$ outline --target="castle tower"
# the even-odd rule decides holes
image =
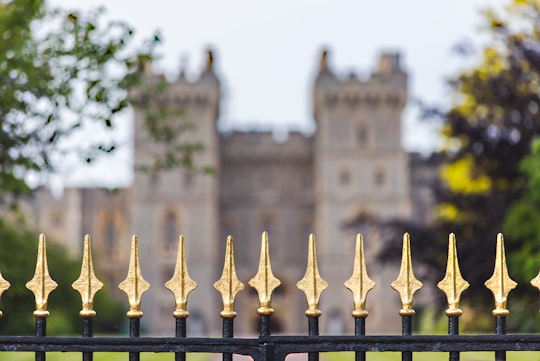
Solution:
[[[168,153],[177,158],[182,155],[175,146],[189,144],[196,148],[202,146],[203,151],[195,153],[193,164],[198,168],[209,167],[217,175],[219,171],[218,140],[216,124],[219,115],[220,85],[213,68],[212,52],[208,52],[207,64],[195,82],[186,81],[183,71],[175,82],[168,84],[165,92],[159,95],[151,94],[151,103],[144,103],[144,92],[134,91],[135,100],[134,161],[136,167],[131,198],[131,222],[133,231],[138,235],[143,275],[153,288],[143,296],[143,326],[146,332],[174,335],[174,320],[171,315],[174,310],[174,298],[164,285],[173,275],[176,258],[178,234],[184,234],[190,276],[200,285],[190,296],[189,303],[190,316],[188,332],[192,335],[202,334],[216,328],[213,323],[219,323],[219,312],[217,298],[211,283],[219,277],[214,273],[217,260],[221,258],[215,245],[218,239],[218,187],[217,176],[175,165],[169,170],[152,171],[156,155],[166,162]],[[186,129],[168,143],[166,134],[158,143],[149,135],[148,126],[152,121],[158,132],[165,125],[171,130]],[[148,70],[147,75],[147,86],[155,85],[164,79]],[[167,115],[152,119],[152,111],[166,109]],[[147,170],[138,171],[141,167]]]
[[[321,300],[323,315],[322,323],[327,332],[351,332],[353,324],[350,320],[352,307],[352,296],[343,286],[343,282],[349,278],[352,272],[355,235],[360,230],[364,235],[369,275],[377,282],[377,286],[369,295],[367,305],[370,313],[366,328],[382,332],[399,332],[399,315],[389,314],[388,310],[399,310],[399,298],[390,288],[390,284],[398,275],[397,270],[377,266],[375,259],[380,244],[378,223],[391,219],[408,219],[410,215],[410,202],[408,158],[401,145],[401,114],[407,99],[407,76],[399,64],[399,54],[386,53],[380,57],[378,69],[366,80],[360,80],[353,73],[345,80],[333,74],[327,62],[327,53],[323,52],[320,69],[314,85],[314,116],[317,128],[314,147],[315,167],[314,171],[315,189],[315,228],[321,262],[321,275],[331,283],[328,292],[332,296]],[[396,302],[396,307],[389,307],[389,301]],[[370,299],[380,301],[370,303]]]

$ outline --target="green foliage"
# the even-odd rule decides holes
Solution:
[[[490,276],[493,271],[496,234],[502,231],[509,209],[519,197],[529,198],[534,196],[526,188],[527,176],[521,171],[520,163],[530,152],[531,140],[540,133],[539,111],[540,103],[540,32],[540,4],[534,1],[513,1],[501,15],[489,10],[484,14],[492,42],[484,48],[479,64],[459,76],[453,83],[456,101],[452,108],[445,114],[443,132],[449,146],[443,150],[446,160],[442,180],[446,186],[441,187],[437,195],[438,203],[445,206],[452,205],[458,212],[458,217],[440,217],[436,226],[441,239],[445,241],[447,233],[454,232],[457,236],[461,267],[465,278],[472,284],[471,290],[467,292],[474,297],[474,302],[493,303],[492,295],[484,289],[483,284]],[[530,237],[517,240],[511,237],[506,243],[507,253],[511,255],[530,251],[536,241]],[[520,278],[532,278],[536,272],[513,256],[508,256],[511,277],[520,273]],[[513,293],[513,297],[526,297],[528,291],[521,286]],[[450,178],[448,170],[461,166],[465,160],[469,166],[460,168],[461,175],[455,173]],[[456,184],[468,182],[472,187],[456,190]],[[518,205],[518,212],[526,212],[529,205]],[[523,330],[524,322],[518,321],[513,325]],[[474,187],[480,180],[484,180],[484,187]],[[514,228],[520,228],[513,219]],[[536,232],[536,238],[540,237],[540,232]]]
[[[442,278],[445,266],[448,234],[456,233],[460,265],[463,276],[472,285],[462,296],[464,303],[474,310],[490,310],[493,306],[493,295],[483,284],[491,275],[494,268],[496,236],[502,230],[510,207],[521,197],[534,199],[535,195],[526,188],[528,175],[522,172],[521,161],[530,154],[531,140],[540,134],[540,2],[524,0],[511,2],[501,12],[489,11],[484,12],[485,29],[490,37],[476,64],[450,81],[453,100],[449,110],[429,109],[426,114],[442,122],[442,133],[446,144],[438,156],[443,159],[439,182],[434,185],[436,203],[439,207],[436,221],[429,229],[413,230],[411,237],[426,264],[433,266],[433,272],[425,273],[434,283]],[[518,276],[530,280],[538,271],[538,266],[524,256],[539,247],[537,241],[540,235],[530,213],[531,203],[516,205],[519,215],[509,219],[513,229],[524,227],[519,232],[534,233],[536,237],[507,237],[506,250],[508,255],[518,252],[518,258],[508,256],[510,277]],[[527,322],[536,311],[525,310],[520,317],[512,308],[515,299],[524,297],[524,304],[534,305],[526,295],[534,289],[525,283],[510,294],[509,306],[512,311],[508,327],[523,330]],[[524,166],[535,167],[531,159]]]
[[[81,161],[90,163],[101,154],[113,152],[117,147],[115,141],[86,137],[76,145],[65,141],[78,132],[88,131],[90,125],[92,132],[113,129],[131,100],[128,90],[136,88],[145,95],[141,98],[152,99],[166,91],[168,85],[165,81],[149,84],[144,71],[155,57],[155,48],[162,41],[157,34],[141,45],[134,44],[134,30],[126,24],[116,21],[107,23],[101,18],[105,10],[99,9],[85,13],[51,8],[43,0],[13,0],[0,3],[0,104],[0,194],[18,194],[29,190],[23,179],[28,172],[53,171],[58,162],[64,161],[67,154],[77,154]],[[156,162],[160,168],[181,166],[193,167],[193,154],[200,151],[202,147],[178,136],[193,128],[178,117],[175,126],[169,126],[162,120],[172,114],[159,113],[160,105],[152,103],[148,110],[149,115],[147,123],[149,132],[156,141],[169,144],[171,150],[164,159]]]
[[[3,250],[0,254],[0,269],[4,278],[11,282],[11,286],[1,297],[0,308],[4,314],[0,320],[0,334],[7,335],[19,335],[34,334],[35,320],[32,313],[35,307],[33,294],[24,286],[34,275],[37,250],[37,235],[28,229],[23,219],[17,216],[8,221],[0,219],[0,238]],[[79,312],[81,308],[81,301],[79,293],[72,288],[71,284],[78,278],[80,270],[80,261],[69,256],[65,249],[52,242],[48,242],[47,249],[48,263],[51,277],[60,285],[50,295],[48,305],[50,313],[47,324],[48,334],[55,335],[75,334],[80,332],[80,322]],[[106,292],[100,291],[96,297],[96,309],[98,313],[95,320],[96,332],[113,332],[118,331],[118,326],[122,321],[124,313],[120,304],[110,299]]]
[[[517,281],[521,283],[528,283],[540,269],[540,222],[537,221],[540,217],[540,138],[536,138],[532,144],[532,150],[531,154],[524,158],[521,164],[521,168],[526,176],[528,181],[526,190],[522,196],[514,203],[507,215],[505,223],[505,231],[508,236],[508,242],[514,243],[520,245],[508,257],[512,265],[517,265],[512,272]]]

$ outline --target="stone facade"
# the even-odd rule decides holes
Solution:
[[[257,271],[262,231],[269,231],[271,260],[274,273],[282,282],[273,299],[274,314],[272,322],[278,332],[305,333],[307,326],[304,314],[306,304],[305,295],[295,287],[306,269],[308,235],[312,232],[316,235],[321,276],[331,284],[320,300],[322,333],[349,333],[353,331],[351,293],[342,286],[352,272],[355,232],[364,232],[369,274],[379,284],[368,296],[368,332],[400,332],[399,297],[388,286],[398,275],[398,267],[384,267],[374,261],[381,244],[378,223],[391,219],[411,220],[417,209],[428,215],[430,197],[422,182],[418,189],[411,182],[412,165],[420,167],[429,177],[430,171],[416,156],[413,163],[401,145],[401,114],[407,99],[407,76],[400,65],[398,54],[382,54],[378,68],[368,79],[360,80],[354,74],[344,78],[335,75],[328,65],[324,52],[313,88],[313,105],[316,130],[314,135],[291,132],[286,140],[276,141],[271,132],[218,132],[220,84],[210,61],[196,82],[188,82],[182,74],[171,86],[166,95],[168,101],[182,105],[182,115],[169,121],[188,121],[196,125],[189,138],[204,143],[205,151],[196,157],[196,163],[214,168],[214,176],[180,169],[160,172],[135,172],[132,188],[115,190],[67,188],[62,199],[55,199],[45,190],[36,191],[30,213],[40,228],[79,254],[84,233],[92,234],[97,272],[114,288],[126,275],[131,232],[139,235],[142,274],[153,286],[143,297],[143,329],[152,334],[172,334],[174,298],[162,285],[172,276],[176,254],[176,240],[179,234],[185,235],[189,273],[200,286],[190,295],[188,329],[191,334],[220,332],[221,295],[211,286],[221,275],[226,235],[234,235],[237,274],[246,287],[237,297],[236,307],[238,314],[235,324],[237,334],[256,332],[257,326],[257,295],[246,283]],[[135,108],[134,157],[136,166],[149,162],[164,149],[150,140],[144,126],[145,109]],[[148,82],[156,81],[158,75],[147,73]],[[422,222],[427,220],[427,216],[416,219]]]

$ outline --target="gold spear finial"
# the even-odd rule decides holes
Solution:
[[[174,275],[165,285],[174,295],[176,308],[172,315],[176,318],[186,318],[190,315],[187,309],[188,295],[197,287],[197,283],[189,277],[186,261],[184,240],[184,236],[180,234],[178,241],[178,249]]]
[[[131,243],[130,258],[127,278],[117,286],[128,295],[129,309],[127,313],[127,318],[141,318],[144,313],[140,310],[141,306],[141,300],[142,294],[150,288],[150,284],[142,278],[139,259],[138,240],[137,236],[133,234]]]
[[[47,263],[46,248],[46,239],[44,234],[40,234],[39,239],[37,258],[35,273],[33,278],[26,283],[26,288],[33,292],[35,296],[36,310],[32,313],[36,317],[46,317],[50,314],[47,310],[48,295],[59,285],[50,277]]]
[[[4,279],[0,271],[0,297],[2,296],[3,292],[7,290],[12,285],[5,279]],[[0,311],[0,318],[3,314],[2,311]]]
[[[368,316],[368,312],[365,308],[367,295],[371,289],[375,288],[376,283],[368,277],[365,261],[364,252],[363,238],[362,234],[357,234],[356,241],[355,255],[353,273],[351,277],[343,285],[353,293],[354,309],[352,312],[352,317],[362,317],[364,318]]]
[[[268,234],[266,231],[262,233],[261,249],[259,265],[257,274],[251,279],[250,279],[248,283],[251,287],[256,289],[259,297],[259,307],[256,312],[260,315],[271,315],[274,311],[271,305],[272,291],[282,283],[273,275],[270,262],[268,242]]]
[[[71,286],[80,293],[82,301],[82,309],[80,312],[80,317],[94,317],[96,313],[93,308],[93,299],[97,291],[98,291],[103,287],[103,283],[95,276],[93,265],[91,250],[90,235],[85,235],[84,239],[82,264],[79,278]]]
[[[437,284],[438,288],[444,292],[447,296],[448,308],[444,313],[448,316],[459,316],[463,313],[459,306],[461,293],[469,287],[469,284],[461,275],[458,261],[456,243],[456,239],[453,232],[449,236],[447,264],[445,277]]]
[[[531,280],[530,283],[535,287],[540,290],[540,270],[536,277]]]
[[[493,316],[497,317],[502,316],[506,316],[510,313],[506,308],[508,293],[517,286],[516,282],[509,277],[506,261],[503,235],[500,232],[497,236],[497,240],[496,257],[494,271],[492,277],[485,282],[485,286],[492,291],[495,299],[495,308],[492,312]]]
[[[235,268],[233,244],[233,237],[229,235],[226,241],[226,248],[224,264],[222,275],[220,279],[214,283],[214,288],[222,294],[223,309],[220,313],[221,318],[233,318],[237,315],[234,309],[234,302],[237,293],[244,289],[244,285],[237,277]]]
[[[398,312],[402,316],[411,316],[416,313],[412,307],[414,293],[420,289],[423,284],[415,278],[412,267],[410,247],[410,237],[408,233],[405,233],[403,237],[402,259],[399,276],[396,280],[392,282],[391,287],[400,294],[402,309]]]
[[[305,312],[305,315],[309,317],[316,317],[320,316],[322,312],[319,309],[319,302],[320,296],[324,290],[328,287],[328,283],[320,276],[318,268],[316,252],[315,237],[311,233],[309,237],[307,266],[304,278],[297,282],[297,287],[306,294],[308,308]]]

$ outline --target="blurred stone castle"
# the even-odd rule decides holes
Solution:
[[[257,331],[257,294],[246,283],[257,272],[261,233],[268,230],[273,273],[283,282],[274,294],[272,323],[277,332],[304,333],[307,328],[304,312],[306,308],[305,295],[294,286],[303,276],[306,267],[308,236],[313,232],[316,237],[321,276],[331,284],[321,297],[321,327],[323,333],[351,333],[354,326],[352,316],[352,294],[342,286],[352,273],[355,233],[364,233],[369,275],[378,285],[368,296],[368,332],[400,332],[399,297],[388,285],[398,276],[398,267],[383,266],[375,261],[381,243],[379,223],[393,219],[427,222],[430,216],[430,195],[424,181],[435,173],[417,157],[405,152],[401,144],[401,114],[407,100],[407,75],[401,66],[399,54],[387,53],[380,55],[378,69],[362,81],[353,74],[347,77],[336,76],[329,66],[324,51],[313,87],[313,112],[316,129],[314,136],[292,131],[285,141],[276,142],[271,132],[232,132],[220,134],[217,127],[220,107],[220,83],[213,69],[211,58],[196,82],[188,82],[182,75],[170,85],[166,98],[184,109],[178,121],[192,121],[197,128],[188,136],[203,143],[206,151],[196,156],[196,162],[213,167],[215,176],[180,169],[158,172],[136,172],[131,188],[111,190],[92,188],[66,188],[63,197],[57,200],[44,188],[35,192],[32,202],[32,216],[39,228],[53,239],[62,241],[76,254],[80,254],[84,233],[92,236],[96,272],[125,301],[125,295],[117,290],[117,285],[126,277],[131,234],[139,235],[142,275],[153,286],[142,298],[143,328],[151,334],[173,334],[174,298],[163,284],[172,277],[176,256],[178,235],[183,234],[186,240],[187,262],[190,275],[199,285],[189,298],[188,332],[193,335],[220,331],[221,295],[211,286],[221,276],[226,235],[234,235],[237,274],[247,287],[237,295],[235,328],[238,334]],[[134,164],[147,164],[162,148],[151,141],[144,125],[145,109],[134,108]],[[147,72],[147,82],[155,81],[160,75]]]

